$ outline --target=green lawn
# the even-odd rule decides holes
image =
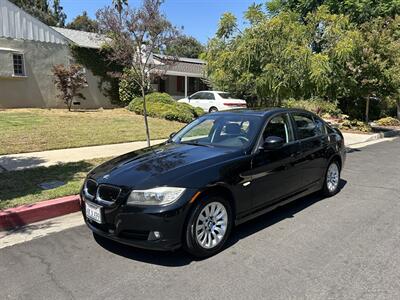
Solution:
[[[87,173],[94,167],[111,158],[105,158],[64,164],[47,167],[40,167],[32,169],[0,173],[0,210],[9,208],[64,196],[78,194],[80,188]],[[65,185],[49,190],[44,190],[38,186],[44,182],[55,181],[55,180],[64,182]]]
[[[0,111],[0,155],[28,152],[96,145],[109,144],[136,141],[142,141],[146,139],[144,127],[144,122],[143,117],[123,109],[76,112],[68,112],[67,110],[57,109],[48,110],[44,109],[12,109],[8,110]],[[159,139],[168,137],[171,132],[177,131],[185,125],[183,123],[175,122],[159,119],[149,118],[149,123],[152,139]]]

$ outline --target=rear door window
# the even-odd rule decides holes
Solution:
[[[203,99],[208,100],[215,100],[215,97],[213,93],[207,92],[202,93],[204,94]]]
[[[314,117],[314,122],[316,127],[316,131],[317,135],[322,135],[327,134],[327,129],[325,124],[321,119]]]
[[[294,121],[296,125],[298,137],[300,139],[304,139],[314,137],[322,134],[321,131],[322,130],[321,125],[318,127],[314,120],[312,116],[304,113],[294,113],[293,116]]]

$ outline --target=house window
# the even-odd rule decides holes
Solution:
[[[24,59],[24,58],[23,54],[13,54],[13,60],[14,76],[25,76]]]

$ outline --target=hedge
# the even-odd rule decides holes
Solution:
[[[166,93],[160,93],[156,92],[146,95],[146,101],[147,115],[151,117],[160,118],[182,122],[187,123],[204,114],[203,109],[196,107],[196,108],[186,103],[180,103],[174,100],[171,96]],[[137,114],[143,115],[143,100],[140,96],[131,101],[127,108]]]

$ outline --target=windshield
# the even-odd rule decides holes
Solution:
[[[191,123],[174,136],[171,141],[175,143],[192,144],[208,146],[216,146],[238,148],[244,148],[250,145],[250,144],[254,139],[261,123],[261,118],[257,116],[224,115],[207,115],[196,120]]]
[[[230,93],[225,93],[226,92],[222,93],[218,93],[219,96],[224,99],[233,99],[233,98]]]

